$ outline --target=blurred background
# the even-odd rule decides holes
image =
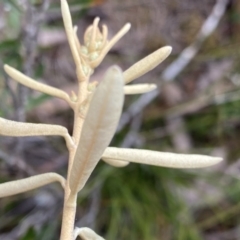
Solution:
[[[97,15],[101,18],[101,22],[108,25],[111,38],[127,21],[132,24],[131,31],[118,42],[114,47],[94,74],[93,80],[99,80],[107,68],[114,63],[125,69],[140,59],[162,46],[169,45],[173,47],[172,55],[155,69],[134,82],[137,83],[145,82],[158,84],[158,90],[144,95],[127,96],[118,131],[111,144],[112,146],[139,148],[180,153],[196,153],[224,157],[224,162],[211,168],[196,170],[184,170],[163,168],[137,164],[131,164],[124,168],[115,168],[103,162],[99,163],[86,186],[79,195],[76,223],[77,227],[89,227],[108,240],[138,239],[149,240],[153,239],[176,240],[238,240],[240,235],[240,107],[240,0],[203,0],[199,1],[187,0],[130,0],[126,1],[108,0],[68,0],[74,23],[78,26],[80,42],[86,28]],[[8,119],[38,123],[60,124],[68,128],[72,133],[73,113],[64,102],[41,93],[30,90],[18,85],[4,73],[2,66],[7,63],[37,80],[62,89],[68,92],[77,88],[75,68],[63,27],[59,0],[0,0],[0,116]],[[55,183],[40,189],[0,200],[0,239],[9,240],[21,239],[50,240],[57,239],[60,233],[63,199],[62,189]],[[0,183],[50,171],[66,175],[68,153],[63,139],[56,137],[38,137],[14,138],[1,136],[0,141]]]

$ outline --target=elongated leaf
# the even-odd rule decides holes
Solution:
[[[77,226],[74,230],[74,238],[75,240],[78,236],[81,237],[82,240],[104,240],[103,238],[98,235],[92,230],[91,229],[86,227],[81,228],[77,228]]]
[[[15,137],[26,136],[53,136],[55,135],[64,137],[69,148],[72,144],[73,146],[73,141],[69,134],[68,135],[68,130],[64,127],[59,125],[43,124],[27,123],[8,120],[0,117],[0,135],[11,136]]]
[[[99,85],[93,97],[86,117],[84,122],[79,144],[77,148],[70,176],[70,188],[73,193],[80,191],[85,184],[91,173],[100,159],[105,149],[109,144],[115,132],[121,113],[124,99],[123,88],[123,78],[122,73],[119,67],[115,66],[109,69],[104,77],[103,81]]]
[[[14,195],[28,191],[38,188],[53,182],[58,182],[63,186],[61,187],[65,188],[65,180],[61,175],[54,173],[44,173],[46,174],[42,174],[30,177],[24,179],[18,180],[13,181],[0,184],[0,197],[5,197]]]
[[[140,77],[146,73],[153,69],[168,57],[172,50],[173,49],[169,46],[165,46],[152,53],[138,62],[133,65],[123,73],[124,77],[125,84],[126,84],[134,80],[135,79]]]
[[[103,154],[102,159],[107,160],[107,159],[125,161],[152,165],[159,166],[174,168],[201,168],[210,166],[218,163],[224,159],[218,157],[214,157],[202,155],[189,154],[179,154],[164,152],[160,152],[148,150],[130,149],[124,148],[120,148],[108,147]]]
[[[41,124],[30,123],[18,122],[5,119],[0,117],[0,133],[1,135],[10,136],[28,136],[49,135],[57,135],[65,137],[65,135],[69,133],[68,132],[66,128],[59,125]]]
[[[130,85],[124,86],[124,93],[128,95],[135,94],[140,94],[144,93],[149,92],[157,88],[157,85],[155,84],[132,84],[134,85]]]
[[[56,88],[52,87],[42,83],[38,82],[27,76],[22,73],[14,68],[8,65],[4,65],[4,68],[7,74],[16,81],[32,89],[57,97],[62,99],[68,102],[70,101],[69,95],[65,92]]]
[[[81,63],[80,57],[78,54],[77,48],[75,40],[75,34],[73,28],[72,20],[71,15],[68,4],[66,0],[61,0],[61,8],[64,25],[66,33],[70,47],[75,63],[77,67],[80,67]]]
[[[117,167],[124,167],[126,166],[131,162],[118,160],[115,159],[105,158],[101,160],[103,160],[103,161],[112,166]]]

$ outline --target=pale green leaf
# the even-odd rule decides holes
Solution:
[[[91,173],[100,159],[105,149],[109,144],[115,132],[121,113],[124,99],[123,88],[123,79],[122,72],[119,67],[115,66],[109,69],[104,77],[103,81],[99,85],[93,97],[86,117],[84,122],[79,144],[78,144],[71,171],[70,178],[70,188],[73,193],[80,191],[85,184]]]
[[[28,191],[38,188],[53,182],[58,182],[63,186],[61,187],[65,188],[65,180],[61,175],[54,173],[46,173],[22,179],[8,182],[0,184],[0,197],[5,197],[14,195]]]
[[[173,49],[169,46],[165,46],[157,50],[133,65],[123,73],[124,77],[125,84],[126,84],[134,80],[135,79],[140,77],[148,72],[153,69],[168,57],[172,50]]]
[[[156,89],[157,87],[157,85],[155,84],[132,84],[134,85],[130,85],[124,86],[124,92],[126,95],[139,94],[146,93]]]
[[[60,98],[68,102],[70,102],[70,100],[69,95],[65,92],[56,88],[52,87],[42,83],[38,82],[31,78],[25,75],[19,71],[14,68],[10,66],[5,64],[4,67],[4,69],[9,76],[16,81],[30,88],[47,94],[53,96]]]
[[[75,40],[75,34],[73,28],[72,20],[71,15],[68,4],[66,0],[61,0],[61,8],[64,25],[66,33],[70,47],[75,63],[77,67],[77,68],[81,66],[81,62],[80,57],[78,54],[77,48]]]
[[[26,136],[53,135],[57,135],[65,137],[66,134],[68,134],[68,130],[65,127],[58,125],[44,124],[32,123],[18,122],[10,120],[5,119],[0,117],[0,135],[11,136],[15,136],[17,137],[22,136]]]
[[[216,164],[223,160],[222,158],[203,155],[189,154],[178,154],[174,153],[162,152],[147,150],[134,149],[120,148],[108,147],[103,154],[102,159],[106,160],[110,159],[112,161],[116,160],[120,161],[124,161],[138,163],[146,164],[165,167],[176,168],[201,168],[211,166]]]
[[[72,139],[68,133],[68,130],[64,127],[59,125],[43,124],[30,123],[18,122],[5,119],[0,117],[0,135],[11,136],[15,137],[28,136],[51,136],[56,135],[64,137],[66,141],[68,147],[72,147],[74,144]]]

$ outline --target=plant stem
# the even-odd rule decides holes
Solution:
[[[74,198],[68,199],[70,198],[65,198],[64,203],[63,213],[62,224],[61,235],[60,240],[73,240],[73,234],[75,219],[76,209],[76,205],[77,193]],[[67,186],[67,188],[65,192],[65,196],[69,195],[68,193],[69,191]]]
[[[84,81],[80,81],[79,83],[78,98],[76,103],[73,109],[74,111],[73,137],[72,137],[76,147],[74,148],[69,149],[69,157],[68,168],[67,179],[64,198],[63,216],[62,221],[61,235],[60,240],[72,240],[74,236],[74,225],[75,221],[76,207],[77,193],[71,193],[69,185],[70,178],[71,174],[70,175],[76,151],[76,148],[78,145],[80,140],[81,132],[84,120],[88,106],[84,106],[84,111],[81,111],[83,103],[87,99],[88,95],[87,86],[88,86],[89,78]]]
[[[73,238],[73,232],[75,219],[76,207],[76,200],[74,201],[70,201],[69,197],[71,192],[69,186],[69,179],[71,167],[75,153],[75,149],[71,149],[69,153],[69,160],[68,167],[67,180],[64,195],[64,202],[63,213],[62,222],[61,235],[60,240],[72,240]]]

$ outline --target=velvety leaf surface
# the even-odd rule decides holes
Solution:
[[[121,113],[124,99],[123,90],[123,78],[121,70],[115,66],[108,70],[102,82],[101,82],[94,95],[84,122],[82,131],[79,143],[74,160],[70,178],[70,187],[73,192],[76,192],[82,189],[99,160],[106,147],[108,146],[115,132]]]

